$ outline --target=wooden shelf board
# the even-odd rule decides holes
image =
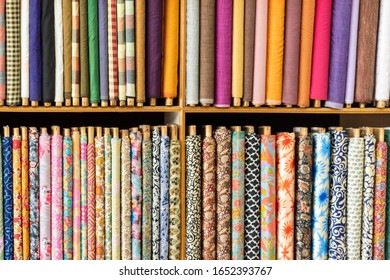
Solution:
[[[171,112],[175,113],[180,112],[181,108],[178,106],[173,106],[169,107],[163,106],[156,106],[152,107],[148,106],[140,107],[64,107],[66,106],[60,107],[53,106],[47,107],[40,106],[38,107],[32,107],[30,106],[26,107],[16,106],[18,107],[2,106],[0,108],[0,112],[18,113],[121,113],[154,112],[160,112],[164,113],[167,112]]]

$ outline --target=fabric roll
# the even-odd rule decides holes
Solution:
[[[233,19],[232,42],[232,98],[243,98],[243,89],[244,67],[244,23],[245,5],[245,1],[239,1],[235,0],[237,1],[233,1]]]
[[[14,260],[23,260],[23,250],[22,227],[22,200],[21,198],[22,192],[21,161],[21,135],[14,135],[12,138],[12,167],[13,189],[13,226]]]
[[[4,260],[4,218],[3,213],[4,215],[3,204],[3,192],[4,194],[3,187],[3,182],[2,163],[2,154],[0,157],[0,260]],[[0,153],[2,153],[1,142],[0,140]]]
[[[100,86],[99,90],[100,94],[100,100],[108,103],[108,9],[107,0],[98,0],[98,30],[99,52],[99,76]]]
[[[214,105],[217,107],[229,107],[231,102],[232,86],[231,84],[232,80],[232,36],[233,14],[233,0],[216,0],[215,3],[216,10],[215,19],[215,98]]]
[[[313,45],[315,13],[315,9],[316,1],[307,0],[303,0],[302,5],[302,13],[301,36],[300,56],[299,71],[299,85],[298,102],[298,106],[302,107],[306,107],[310,106],[310,91],[311,79],[312,63]]]
[[[141,233],[142,219],[142,162],[141,164],[142,156],[141,152],[142,140],[142,136],[141,132],[130,132],[131,154],[131,211],[132,235],[131,239],[132,241],[132,260],[141,260],[142,237]]]
[[[365,0],[360,0],[360,7],[359,24],[357,48],[356,82],[355,97],[355,102],[364,103],[372,103],[374,98],[375,78],[375,73],[377,42],[377,36],[379,16],[379,7],[380,1],[378,0],[371,1]]]
[[[72,1],[62,0],[62,14],[63,36],[63,69],[64,73],[63,80],[63,84],[64,97],[67,99],[71,99],[72,83]]]
[[[6,63],[5,58],[6,60],[6,10],[5,8],[6,0],[1,0],[0,3],[0,58],[2,61],[2,63],[0,63],[0,100],[5,100],[6,98]]]
[[[216,258],[216,183],[216,144],[215,139],[211,136],[203,138],[202,147],[202,249],[202,260],[215,260]]]
[[[245,209],[245,224],[244,222],[245,237],[244,258],[247,260],[260,260],[260,234],[261,230],[260,223],[260,209],[261,204],[260,195],[260,142],[255,132],[247,132],[245,136],[245,201],[244,205]]]
[[[111,139],[112,159],[112,193],[112,218],[112,260],[121,260],[121,214],[120,210],[121,202],[121,184],[120,186],[121,178],[121,139],[114,137]]]
[[[118,92],[120,101],[126,101],[126,40],[125,35],[126,37],[125,30],[125,0],[117,0],[117,34],[118,50],[117,54],[118,58],[117,57],[118,63]]]
[[[201,260],[201,203],[200,199],[201,195],[201,138],[199,135],[190,135],[186,137],[186,239],[186,260]]]
[[[328,259],[328,242],[329,198],[330,170],[330,133],[313,133],[314,147],[313,178],[314,176],[313,191],[313,203],[312,226],[312,260],[324,260]]]
[[[180,175],[181,169],[180,165],[181,161],[180,152],[180,141],[176,139],[171,139],[170,144],[169,156],[170,160],[169,165],[169,260],[180,260],[181,232],[181,215],[180,184]]]
[[[39,227],[40,249],[39,247],[40,260],[51,260],[51,217],[52,191],[50,178],[51,174],[51,167],[50,163],[51,157],[51,140],[49,135],[46,131],[46,133],[41,133],[39,139],[39,207]]]
[[[244,39],[244,89],[243,100],[246,102],[252,102],[253,96],[253,81],[254,59],[254,53],[255,31],[256,4],[256,0],[250,1],[245,1],[245,6]]]
[[[105,176],[105,156],[104,136],[95,136],[95,149],[96,183],[96,260],[104,260],[104,252],[105,222]]]
[[[72,207],[73,193],[73,167],[72,150],[73,150],[71,137],[65,135],[63,139],[62,163],[63,173],[63,248],[64,252],[63,257],[64,260],[73,260],[73,228],[72,224],[73,220],[73,211]]]
[[[232,260],[244,260],[244,228],[245,198],[245,131],[234,131],[232,134]]]
[[[110,134],[104,134],[104,160],[105,160],[104,164],[105,168],[104,173],[104,195],[105,221],[104,226],[105,224],[104,241],[104,250],[105,260],[112,260],[112,152],[111,139],[112,139]]]
[[[357,260],[361,259],[361,240],[362,214],[363,192],[364,168],[364,138],[349,138],[348,155],[348,167],[347,190],[347,222],[346,220],[347,228],[346,227],[347,252],[348,260]]]
[[[312,260],[312,207],[313,181],[312,173],[313,167],[313,140],[311,136],[308,136],[298,136],[296,143],[296,169],[297,167],[296,176],[296,180],[297,188],[295,192],[296,203],[295,224],[296,222],[295,241],[295,259],[300,260]]]
[[[20,21],[21,10],[20,9],[20,1],[6,0],[5,2],[6,32],[5,30],[6,38],[6,105],[13,106],[20,105],[21,101],[21,97],[20,93],[21,85],[20,65],[21,60],[20,53],[21,55]],[[42,2],[45,4],[45,1]],[[49,84],[53,82],[49,82]]]
[[[278,211],[276,216],[277,230],[277,240],[276,257],[280,260],[292,260],[294,253],[294,208],[295,196],[294,192],[295,184],[295,133],[278,133],[276,136],[276,147],[277,155],[276,160],[277,172],[276,176],[277,187],[276,185],[278,204]]]
[[[334,0],[332,8],[332,20],[331,37],[330,56],[329,65],[328,98],[325,106],[331,108],[340,109],[344,106],[346,85],[348,60],[349,38],[351,18],[352,0],[342,1],[338,0]]]
[[[151,234],[152,224],[152,142],[150,138],[144,138],[142,144],[142,251],[142,260],[151,260],[152,244],[152,238]]]
[[[168,0],[164,2],[164,30],[164,39],[163,41],[164,45],[163,60],[163,86],[162,84],[164,98],[174,98],[177,96],[178,76],[179,48],[179,1],[175,0]]]
[[[39,134],[36,128],[30,128],[29,133],[29,160],[28,158],[29,166],[29,212],[30,226],[29,230],[30,240],[30,260],[39,260],[39,157],[38,148]]]
[[[217,221],[216,226],[216,247],[217,245],[216,254],[216,260],[231,260],[231,184],[231,152],[232,154],[231,132],[225,128],[220,128],[215,131],[214,137],[216,141],[217,147],[216,172],[216,214]]]
[[[161,141],[160,132],[158,128],[154,128],[152,132],[152,194],[152,260],[159,260],[160,254],[160,201],[160,147]]]
[[[118,100],[118,61],[117,54],[118,50],[117,37],[117,0],[107,0],[108,8],[108,92],[109,100],[114,101]]]
[[[80,134],[77,130],[76,132],[72,132],[72,150],[73,148],[72,155],[73,163],[72,167],[73,175],[73,194],[72,192],[73,198],[72,204],[73,210],[72,212],[73,216],[73,237],[72,241],[73,243],[73,260],[81,260],[81,199],[81,168],[80,163],[81,165],[80,158]]]
[[[386,238],[385,259],[388,260],[390,259],[390,222],[389,224],[390,214],[390,176],[388,175],[386,179],[387,180],[386,191],[386,215],[385,213],[386,219],[386,235],[385,233]],[[387,145],[389,148],[390,142],[390,130],[389,128],[385,128],[385,141]],[[389,161],[390,157],[390,149],[388,148],[387,158],[388,159],[387,166],[387,174],[390,174],[390,165]]]
[[[89,93],[90,89],[89,80],[90,73],[89,72],[89,58],[88,35],[88,0],[79,0],[80,6],[79,4],[80,12],[79,22],[80,46],[80,96],[83,98],[89,98]]]
[[[168,260],[169,236],[169,140],[170,140],[168,136],[161,136],[160,157],[160,260]]]
[[[147,1],[146,6],[146,90],[148,98],[157,98],[161,97],[161,86],[162,84],[161,80],[162,66],[162,45],[163,41],[162,38],[163,7],[163,1],[154,1],[152,5],[152,1]]]
[[[146,5],[145,1],[136,1],[136,26],[136,51],[137,55],[136,64],[136,103],[143,103],[146,101],[145,90],[145,30],[145,17],[146,19],[145,10],[145,5]]]
[[[374,202],[374,224],[373,247],[373,260],[385,260],[385,248],[386,208],[386,189],[387,167],[387,143],[385,142],[378,141],[376,147],[376,163],[375,184],[374,193],[375,191]]]
[[[34,15],[30,17],[29,24],[29,83],[30,101],[42,101],[42,62],[41,27],[41,17],[42,1],[38,0],[29,0],[29,14]]]
[[[20,54],[21,56],[21,83],[20,87],[21,91],[21,98],[29,98],[29,39],[29,23],[30,21],[29,10],[30,1],[21,1],[20,6],[21,11],[20,14],[20,44],[21,50]]]
[[[12,137],[2,137],[2,170],[4,194],[3,198],[4,232],[4,260],[14,260],[13,234],[13,194],[12,159]],[[43,209],[40,211],[43,212]]]
[[[284,54],[283,77],[283,84],[282,103],[288,105],[297,105],[298,95],[300,67],[301,22],[302,12],[302,6],[304,1],[298,0],[293,0],[291,1],[286,1],[285,22],[285,35]],[[302,46],[304,46],[304,41],[302,41]],[[302,19],[302,24],[304,23]]]
[[[95,168],[95,158],[94,143],[88,143],[87,148],[87,209],[87,221],[88,219],[87,231],[88,241],[87,239],[88,255],[88,260],[95,260],[96,258],[96,197],[96,184],[95,177],[96,173]]]
[[[80,154],[81,188],[80,202],[81,214],[81,260],[88,260],[88,233],[87,235],[88,229],[88,218],[87,214],[88,200],[87,165],[87,145],[88,139],[86,133],[80,133],[80,150],[81,148]]]
[[[364,137],[365,144],[364,167],[365,172],[364,175],[363,195],[362,234],[362,239],[361,256],[362,260],[372,260],[373,244],[373,233],[374,193],[375,175],[376,157],[375,152],[376,140],[374,135],[369,134]]]
[[[62,1],[54,1],[54,28],[55,36],[54,34],[55,48],[55,93],[54,102],[64,102],[64,36],[62,8]]]
[[[359,10],[360,0],[355,0],[352,4],[351,18],[350,29],[349,48],[348,55],[347,78],[346,90],[345,103],[348,104],[352,104],[354,101],[355,86],[356,64],[357,44],[358,36]]]
[[[135,69],[136,71],[136,66],[135,53],[136,55],[135,46],[135,8],[133,0],[127,0],[125,3],[125,28],[126,50],[126,92],[126,96],[132,98],[136,98],[136,83],[135,78],[136,80],[136,76]]]
[[[268,0],[258,0],[256,3],[255,35],[254,65],[253,97],[252,103],[256,106],[259,106],[265,104],[266,80],[266,70],[267,44],[267,40],[268,36],[267,32],[268,26]]]
[[[332,12],[332,0],[320,0],[316,2],[314,25],[313,46],[312,69],[311,77],[310,98],[316,100],[328,100],[328,84],[329,70],[330,52],[331,34]]]
[[[28,137],[27,137],[21,141],[21,188],[22,210],[22,231],[23,253],[23,260],[30,260],[30,233],[29,229],[30,225],[29,208],[29,156]]]
[[[390,92],[390,27],[390,1],[380,1],[380,8],[378,34],[377,51],[376,70],[375,93],[375,100],[380,101],[378,100],[388,101]]]
[[[186,4],[186,105],[197,105],[199,102],[199,69],[200,35],[199,37],[200,29],[200,20],[199,22],[200,14],[200,0],[196,0],[192,1],[188,1]]]
[[[214,104],[214,91],[215,55],[215,18],[216,14],[215,5],[216,0],[201,0],[200,5],[200,32],[199,30],[200,35],[199,44],[200,44],[199,79],[199,100],[202,105],[210,104]]]
[[[99,37],[98,25],[99,27],[98,18],[98,2],[95,0],[88,0],[88,36],[89,58],[89,71],[90,75],[89,79],[90,89],[89,97],[91,103],[100,103],[100,97],[99,64]]]
[[[72,98],[80,98],[80,0],[72,0],[72,57],[72,87],[71,94]]]
[[[121,260],[131,260],[132,256],[132,236],[131,232],[132,226],[132,213],[131,209],[132,205],[131,200],[131,172],[130,149],[130,139],[128,135],[123,135],[121,138],[121,180],[120,178],[121,186],[120,196],[121,202],[121,213],[120,217],[121,225]]]

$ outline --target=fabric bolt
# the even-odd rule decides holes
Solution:
[[[160,260],[168,260],[169,252],[168,253],[169,245],[169,146],[170,140],[168,136],[161,136],[160,155]]]
[[[200,0],[196,0],[192,1],[188,1],[186,4],[186,105],[197,105],[199,102],[199,66],[200,44],[200,20]]]
[[[329,201],[330,175],[330,150],[331,146],[330,141],[330,133],[313,133],[314,150],[313,173],[314,180],[313,185],[313,196],[312,229],[312,260],[324,260],[328,259],[328,241]]]
[[[118,100],[118,52],[117,29],[117,0],[107,0],[108,8],[108,94],[109,100],[114,101]]]
[[[90,89],[89,80],[90,73],[89,72],[89,58],[88,35],[88,0],[79,0],[80,5],[79,6],[80,11],[79,24],[80,30],[79,28],[80,40],[80,96],[83,98],[89,98],[89,93]]]
[[[63,22],[62,9],[63,11],[62,5],[62,1],[54,1],[54,29],[55,35],[54,33],[55,49],[55,92],[54,101],[60,103],[64,102],[64,35]]]
[[[288,105],[297,105],[298,95],[300,68],[299,70],[300,62],[301,26],[302,6],[304,1],[298,0],[286,1],[285,22],[285,35],[284,54],[283,77],[283,84],[282,103]],[[303,40],[301,45],[304,45]]]
[[[136,31],[136,51],[137,55],[136,64],[136,103],[143,103],[146,101],[145,84],[145,78],[146,80],[145,73],[145,21],[146,17],[145,12],[145,7],[146,5],[145,0],[141,1],[136,1],[135,11],[136,17],[136,25],[135,23]]]
[[[152,224],[152,142],[150,138],[144,138],[142,142],[142,240],[142,247],[141,251],[143,260],[151,260],[152,244],[152,238],[151,234]]]
[[[244,259],[249,260],[260,260],[260,234],[261,230],[260,223],[260,209],[261,205],[260,194],[260,188],[261,184],[260,179],[260,142],[255,132],[247,132],[245,135],[245,200],[244,205],[245,209],[244,224],[245,235],[244,252]]]
[[[1,0],[0,3],[0,100],[5,100],[6,98],[6,10],[5,8],[6,0]]]
[[[93,143],[88,143],[87,148],[87,221],[88,225],[87,226],[87,234],[88,238],[87,242],[88,254],[88,260],[96,260],[96,181],[95,174],[96,176],[95,165],[95,151]]]
[[[359,28],[358,33],[356,67],[356,78],[355,101],[364,104],[373,102],[374,97],[375,79],[375,73],[377,41],[379,14],[379,6],[382,1],[376,0],[360,0]]]
[[[132,213],[131,209],[132,205],[131,200],[131,170],[130,147],[130,139],[128,135],[126,135],[121,137],[121,181],[120,179],[121,185],[120,197],[121,201],[121,216],[120,214],[121,222],[121,260],[131,260],[132,256]]]
[[[98,18],[98,1],[94,0],[88,0],[88,36],[89,58],[89,71],[90,75],[89,79],[90,89],[90,93],[89,97],[91,103],[96,103],[100,102],[100,97],[99,64],[99,36],[98,25],[99,27]]]
[[[12,164],[12,137],[2,137],[2,164],[3,188],[4,194],[3,199],[4,231],[4,260],[14,260],[13,234],[13,187]]]
[[[81,214],[81,260],[88,260],[88,219],[87,213],[88,201],[88,183],[87,179],[88,177],[87,172],[88,168],[87,163],[87,145],[88,139],[86,133],[80,133],[80,154],[81,188],[80,202]]]
[[[162,84],[161,80],[162,66],[162,54],[163,34],[162,28],[163,16],[163,1],[154,1],[153,3],[147,0],[146,7],[146,90],[148,98],[161,98],[161,88]]]
[[[351,20],[350,27],[349,48],[348,55],[347,78],[346,89],[345,104],[352,104],[354,101],[355,86],[356,64],[357,46],[358,34],[359,14],[359,10],[360,0],[356,0],[352,2]]]
[[[347,254],[348,260],[357,260],[361,259],[361,239],[362,215],[363,191],[364,169],[364,138],[349,138],[348,155],[348,166],[347,189],[347,220],[346,222],[347,226],[346,230],[347,250]]]
[[[96,260],[104,260],[104,251],[105,223],[105,175],[105,155],[104,136],[95,136],[95,169],[96,173],[95,177],[96,183]]]
[[[39,137],[39,206],[39,227],[40,249],[39,247],[40,260],[51,260],[51,249],[52,245],[51,232],[51,215],[52,195],[51,180],[50,182],[51,174],[51,167],[50,163],[51,157],[51,139],[48,133],[41,133]]]
[[[36,128],[31,128],[29,131],[29,160],[28,158],[29,164],[29,212],[30,226],[29,230],[30,240],[30,260],[39,260],[39,153],[38,148],[39,134]]]
[[[20,51],[21,59],[21,83],[20,87],[21,93],[21,98],[29,98],[29,23],[30,19],[29,10],[30,1],[21,1],[20,6],[21,11],[20,14],[20,41],[21,53]]]
[[[62,0],[62,15],[63,37],[63,69],[64,73],[63,80],[63,86],[64,98],[71,99],[72,85],[72,1]],[[30,27],[31,29],[31,24]],[[30,55],[31,57],[31,52]]]
[[[161,141],[160,132],[158,128],[154,128],[152,132],[152,194],[152,260],[159,260],[160,254],[160,201],[160,147]]]
[[[245,5],[245,1],[233,1],[233,19],[232,42],[232,97],[241,99],[243,96],[243,89],[244,67],[244,23]]]
[[[180,184],[180,174],[181,170],[180,163],[180,141],[176,139],[171,139],[170,143],[169,158],[170,159],[169,166],[169,260],[180,260],[181,232],[181,215]]]
[[[244,86],[243,100],[247,102],[252,102],[253,96],[253,81],[254,59],[254,53],[255,31],[256,4],[255,0],[245,1],[245,9],[244,14],[245,12],[244,25],[244,79]]]
[[[23,260],[30,260],[30,233],[29,228],[30,224],[29,211],[29,149],[28,144],[29,142],[27,137],[26,139],[22,139],[21,144],[21,188],[22,210],[22,230],[23,252]]]
[[[112,157],[112,187],[111,185],[112,191],[112,218],[112,260],[120,260],[121,258],[121,203],[121,139],[114,137],[111,139]]]
[[[126,56],[125,61],[126,59],[126,96],[132,98],[136,98],[136,71],[135,73],[136,67],[136,63],[135,56],[136,52],[135,47],[135,9],[134,2],[136,1],[130,0],[126,0],[125,3],[125,24]]]
[[[126,101],[126,40],[125,35],[126,37],[125,30],[125,0],[117,0],[117,39],[118,45],[117,43],[118,51],[117,55],[118,63],[118,93],[120,101]]]
[[[4,199],[3,195],[4,191],[3,184],[2,162],[2,154],[0,157],[0,260],[4,260],[4,219],[5,221],[3,214],[4,214],[3,205],[3,199]],[[1,142],[0,140],[0,153],[2,153]]]
[[[30,101],[41,101],[42,97],[42,62],[41,27],[41,12],[42,0],[29,0],[29,14],[34,15],[30,17],[29,22],[29,83]]]
[[[104,136],[104,177],[104,210],[105,208],[104,217],[105,222],[104,225],[104,259],[108,260],[112,259],[112,156],[111,135],[106,133]]]
[[[296,222],[295,231],[295,259],[300,260],[312,260],[312,216],[312,204],[313,182],[312,172],[313,168],[313,140],[311,136],[298,136],[296,143],[296,188],[295,195],[296,201],[295,224]]]
[[[231,164],[232,142],[231,132],[225,128],[220,128],[215,131],[214,136],[217,146],[216,173],[216,220],[217,218],[216,226],[216,260],[227,260],[231,259],[231,184]]]
[[[374,197],[374,224],[373,247],[373,260],[385,260],[385,243],[386,201],[386,189],[387,167],[387,143],[385,142],[378,141],[376,148],[376,165]]]
[[[72,83],[71,94],[72,98],[80,98],[80,0],[72,0],[72,47],[71,45],[72,53],[72,61],[71,65],[72,69],[72,73],[71,77]]]
[[[199,37],[200,35],[199,42],[200,46],[199,50],[200,54],[199,61],[199,100],[202,105],[213,104],[214,102],[214,84],[215,62],[215,22],[216,12],[215,8],[216,0],[201,0],[200,3],[199,28],[200,26]]]
[[[6,50],[6,57],[5,61],[6,69],[6,84],[5,82],[6,90],[6,105],[11,106],[15,106],[20,105],[21,101],[20,89],[21,83],[21,77],[20,73],[21,67],[21,60],[20,53],[21,55],[20,21],[21,10],[20,9],[20,1],[5,0],[5,8],[6,28],[5,32]]]
[[[216,256],[216,181],[216,144],[215,139],[211,136],[203,138],[202,147],[202,249],[202,260],[215,260]]]
[[[278,133],[276,136],[276,148],[277,154],[276,161],[277,171],[276,175],[277,205],[277,213],[276,217],[277,229],[277,237],[276,258],[280,260],[292,260],[294,253],[294,208],[295,196],[294,192],[295,184],[295,133]]]
[[[63,139],[62,164],[63,172],[63,248],[64,252],[63,257],[64,260],[73,260],[73,211],[72,207],[73,195],[73,166],[72,149],[73,151],[72,141],[70,136],[64,136]]]
[[[201,138],[199,135],[190,135],[186,137],[186,253],[185,258],[188,260],[201,260],[201,203],[200,199],[201,195]]]
[[[12,138],[12,167],[13,189],[13,226],[14,260],[23,260],[23,250],[22,227],[22,193],[21,162],[21,139],[20,135],[14,135]]]
[[[390,222],[389,224],[390,214],[390,176],[387,176],[386,179],[387,182],[386,187],[386,215],[385,213],[386,221],[386,231],[385,235],[386,239],[385,248],[385,259],[388,260],[390,259]],[[389,161],[390,157],[390,151],[389,147],[390,143],[390,130],[389,128],[385,128],[385,143],[386,141],[388,147],[387,158],[388,162],[387,163],[387,174],[390,174],[390,165]]]
[[[256,106],[259,106],[265,104],[266,82],[266,66],[267,64],[266,59],[267,55],[268,21],[268,0],[258,0],[256,3],[255,35],[254,63],[254,68],[253,95],[253,99],[252,103]]]
[[[232,80],[232,37],[233,15],[233,0],[215,0],[215,66],[215,90],[214,105],[217,107],[229,107],[231,102],[232,86],[231,84]]]
[[[81,198],[81,166],[80,158],[81,160],[80,147],[80,134],[77,130],[77,132],[72,132],[72,156],[73,164],[72,162],[73,184],[72,203],[73,211],[72,209],[73,223],[73,237],[72,241],[73,245],[73,260],[81,260]]]
[[[100,86],[99,90],[100,94],[100,100],[108,103],[108,9],[107,0],[98,0],[98,30],[99,52],[99,76]]]
[[[330,50],[329,70],[328,93],[328,98],[325,106],[331,108],[340,109],[344,106],[347,75],[349,40],[349,34],[351,19],[352,0],[333,0],[332,13],[331,43]]]
[[[245,131],[234,131],[232,134],[232,222],[232,260],[244,260],[244,234],[245,194]]]
[[[364,137],[365,144],[364,163],[364,175],[363,194],[362,235],[362,239],[361,256],[362,260],[372,260],[373,244],[373,236],[374,202],[374,191],[375,177],[376,157],[375,152],[376,140],[375,135],[369,134]]]
[[[142,161],[141,163],[142,157],[141,151],[142,145],[142,136],[141,132],[130,132],[131,154],[131,205],[132,241],[132,260],[141,260],[142,238],[142,231],[141,233],[142,225]]]

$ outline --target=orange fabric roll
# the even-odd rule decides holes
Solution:
[[[243,91],[244,59],[244,12],[245,2],[241,0],[234,0],[233,7],[233,31],[232,66],[232,98],[243,98]]]

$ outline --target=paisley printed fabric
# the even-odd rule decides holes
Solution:
[[[142,175],[143,173],[142,181],[143,179],[142,190],[143,197],[142,204],[142,260],[151,260],[152,244],[151,228],[152,226],[152,143],[150,138],[144,138],[142,144]]]
[[[87,198],[88,194],[87,167],[87,145],[88,139],[86,133],[81,133],[80,138],[80,158],[81,180],[81,237],[81,260],[88,260],[88,245],[87,243],[88,237],[87,233],[88,229],[87,202],[88,200]]]
[[[203,139],[202,148],[202,249],[203,247],[202,256],[202,260],[215,260],[216,256],[216,215],[215,217],[216,209],[216,143],[213,137],[210,136]]]
[[[201,260],[201,181],[201,137],[198,135],[191,135],[186,137],[186,260]]]
[[[307,136],[299,136],[296,142],[296,161],[297,165],[296,176],[297,184],[295,196],[296,198],[295,229],[295,260],[309,260],[312,258],[311,253],[311,247],[312,233],[311,226],[312,202],[313,180],[312,176],[313,160],[313,141],[311,135]]]
[[[87,175],[88,192],[87,197],[87,209],[88,225],[87,229],[88,239],[87,238],[88,246],[88,260],[96,260],[96,215],[95,211],[96,197],[95,168],[95,148],[93,143],[88,143],[87,148],[87,168],[88,166]]]
[[[104,134],[104,160],[105,158],[104,167],[105,167],[104,174],[105,178],[104,179],[104,205],[105,209],[104,216],[105,221],[104,226],[105,230],[104,239],[104,255],[106,260],[112,260],[112,157],[111,138],[111,134]]]
[[[277,259],[282,260],[292,260],[294,256],[294,226],[295,178],[295,133],[278,133],[276,137],[277,161],[277,180],[276,178],[277,186],[277,213],[276,217],[277,221]]]
[[[4,198],[3,202],[4,228],[4,260],[13,260],[13,222],[13,187],[12,164],[12,141],[11,137],[2,137],[2,174],[3,178]]]
[[[81,182],[80,153],[80,135],[79,131],[72,131],[72,146],[73,150],[72,152],[73,164],[72,168],[73,172],[73,199],[72,203],[73,211],[73,260],[81,260]]]
[[[216,234],[217,244],[216,256],[217,260],[231,260],[231,166],[232,140],[230,131],[225,128],[218,128],[215,132],[214,136],[217,146],[217,164],[216,175],[217,183],[216,188],[217,196],[216,200],[217,202],[217,230]]]
[[[245,235],[244,259],[249,260],[260,260],[260,207],[261,203],[260,198],[260,142],[255,132],[247,132],[245,135],[245,209],[245,221],[244,225]]]
[[[347,201],[347,241],[347,252],[348,260],[361,260],[361,235],[363,196],[364,154],[364,138],[349,138],[348,157]]]
[[[245,206],[244,202],[245,190],[245,131],[234,131],[232,135],[232,260],[244,260],[244,220]]]
[[[12,158],[13,190],[13,225],[14,227],[13,231],[14,235],[14,260],[23,260],[23,251],[22,228],[22,199],[21,164],[21,137],[18,135],[14,135],[12,138]]]
[[[29,189],[28,191],[29,183],[28,179],[29,175],[29,165],[28,158],[29,160],[28,149],[28,138],[22,139],[21,144],[21,172],[22,194],[22,229],[23,251],[23,260],[30,260],[30,238],[29,223],[30,225],[29,216]]]
[[[29,210],[30,226],[29,230],[30,238],[30,260],[39,260],[39,161],[38,146],[39,136],[37,128],[31,128],[29,132]]]
[[[375,135],[369,134],[365,136],[365,146],[364,175],[363,196],[362,235],[362,248],[361,254],[362,260],[372,260],[373,244],[373,225],[374,203],[374,193],[375,175],[376,157],[375,152],[376,140]]]
[[[385,258],[386,260],[390,260],[390,176],[388,175],[386,179],[387,183],[386,190],[386,215],[385,213],[386,219],[386,232],[385,237],[386,235],[385,252]],[[387,166],[387,174],[390,174],[390,148],[389,150],[390,142],[390,130],[389,128],[385,128],[385,141],[388,147],[387,158],[388,159]]]
[[[348,160],[347,156],[348,152],[348,139],[346,131],[331,131],[331,162],[330,177],[331,181],[330,188],[330,209],[329,232],[329,259],[342,260],[347,260],[346,233],[346,213],[347,207],[346,203],[347,195],[347,172]]]
[[[169,233],[169,137],[165,136],[161,136],[160,157],[160,211],[160,260],[168,260]]]
[[[131,260],[132,256],[131,243],[132,238],[131,233],[131,180],[130,145],[130,137],[126,135],[121,138],[121,197],[121,256],[122,260]]]
[[[314,176],[313,193],[313,203],[312,226],[312,260],[324,260],[328,259],[328,235],[329,201],[330,173],[330,134],[326,133],[313,133],[314,145],[314,157],[313,172]]]
[[[121,198],[121,139],[113,137],[111,140],[112,156],[112,260],[121,260]]]
[[[386,142],[377,142],[376,149],[376,167],[375,184],[374,213],[374,226],[373,249],[373,260],[385,260],[385,228],[386,216],[385,218],[386,210],[386,193],[387,151],[388,148]]]
[[[105,217],[104,200],[105,198],[104,193],[105,183],[104,176],[105,164],[104,151],[104,136],[95,136],[95,155],[96,177],[96,260],[104,260],[104,245]]]
[[[3,206],[3,187],[2,160],[2,155],[0,155],[0,260],[4,260],[4,225]],[[1,144],[1,140],[0,143],[0,154],[2,151]]]
[[[66,136],[63,139],[63,158],[62,162],[63,166],[63,240],[64,260],[73,260],[73,225],[72,227],[73,219],[72,221],[73,213],[72,209],[73,191],[73,173],[72,145],[72,141],[70,137]]]
[[[160,145],[161,141],[160,132],[158,128],[154,128],[152,132],[152,181],[152,242],[152,260],[159,260],[160,256],[160,194]]]
[[[261,232],[261,239],[260,248],[261,260],[276,260],[276,159],[275,157],[276,139],[274,135],[261,135],[261,145],[260,149],[261,159],[261,170],[260,175],[261,191],[260,196],[261,206],[260,210]]]
[[[181,172],[180,163],[180,141],[173,139],[170,143],[170,147],[169,156],[170,160],[169,167],[169,260],[179,260],[180,256],[181,236],[180,237],[181,229],[181,215],[180,184],[180,176]]]

